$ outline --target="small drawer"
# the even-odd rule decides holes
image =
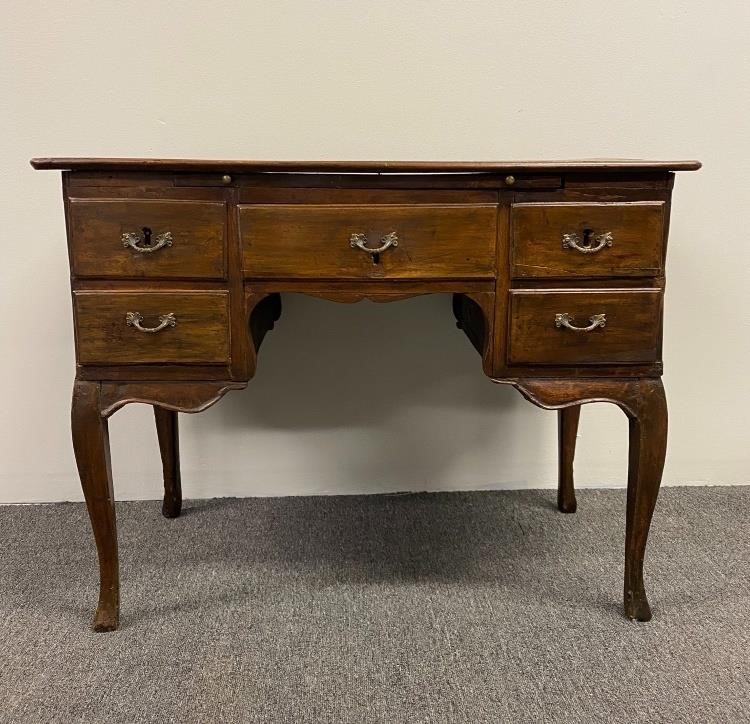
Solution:
[[[226,275],[225,253],[226,211],[224,202],[206,202],[175,200],[134,200],[128,199],[98,200],[70,199],[69,214],[69,228],[72,270],[75,276],[94,278],[144,278],[223,279]]]
[[[186,364],[226,364],[229,360],[229,293],[224,291],[168,292],[120,292],[74,291],[74,308],[78,362],[83,365],[117,365],[163,363]]]
[[[497,229],[497,206],[493,204],[415,205],[240,205],[239,212],[245,276],[256,278],[364,279],[369,278],[403,279],[426,278],[490,278],[494,276]]]
[[[659,289],[561,291],[511,290],[510,295],[510,329],[509,364],[565,365],[651,363],[660,360],[662,293]]]
[[[665,203],[660,201],[623,203],[525,203],[513,204],[511,212],[511,273],[514,278],[583,277],[608,277],[657,276],[662,273],[665,229]]]

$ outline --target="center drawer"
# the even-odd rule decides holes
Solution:
[[[134,291],[75,291],[74,296],[74,310],[78,363],[84,365],[117,365],[162,363],[185,364],[226,364],[229,360],[229,293],[225,291],[138,292]]]
[[[409,279],[418,278],[493,278],[496,266],[497,208],[496,204],[340,205],[274,205],[239,205],[239,219],[245,276],[256,278],[360,279],[373,278]]]

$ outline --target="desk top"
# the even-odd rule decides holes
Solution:
[[[33,158],[30,163],[36,169],[83,171],[136,171],[185,172],[290,173],[407,173],[411,174],[460,173],[519,173],[542,172],[558,173],[595,172],[664,172],[698,170],[702,163],[693,160],[673,161],[653,161],[630,159],[609,159],[533,161],[351,161],[312,160],[304,161],[282,160],[220,160],[132,158],[57,158]]]

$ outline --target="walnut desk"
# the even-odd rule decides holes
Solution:
[[[429,293],[451,293],[457,323],[480,354],[483,372],[496,382],[511,384],[538,407],[559,410],[559,510],[576,511],[572,469],[580,404],[596,401],[614,402],[628,415],[630,427],[624,582],[625,614],[643,622],[652,617],[643,584],[643,553],[659,488],[666,449],[667,408],[660,376],[665,257],[674,171],[699,169],[699,162],[596,161],[480,163],[290,162],[56,158],[32,160],[33,168],[61,170],[69,250],[77,364],[72,406],[73,445],[98,552],[101,590],[93,628],[104,631],[118,628],[119,580],[114,498],[109,459],[107,417],[129,402],[153,404],[164,473],[164,516],[178,517],[181,506],[177,412],[201,412],[230,390],[243,388],[254,375],[259,346],[281,314],[281,293],[299,292],[339,302],[392,301]]]

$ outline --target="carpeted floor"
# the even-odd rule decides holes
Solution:
[[[94,549],[83,505],[0,507],[0,722],[23,722],[314,722],[750,722],[750,488],[664,488],[656,511],[646,568],[654,619],[648,624],[631,623],[620,614],[625,491],[581,491],[576,516],[556,513],[553,491],[263,499],[219,499],[189,502],[180,520],[162,519],[158,502],[118,503],[123,591],[121,631],[96,635],[88,629],[96,597]]]

